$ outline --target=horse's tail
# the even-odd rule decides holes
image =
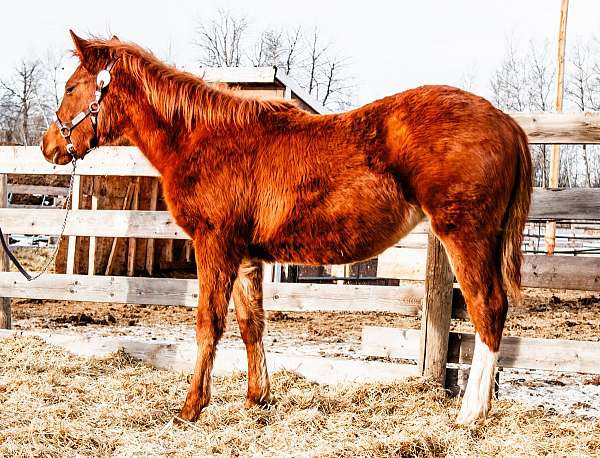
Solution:
[[[501,244],[500,249],[502,277],[505,291],[513,303],[519,303],[521,299],[521,266],[523,259],[521,247],[524,227],[528,216],[532,191],[532,170],[531,158],[526,134],[516,122],[512,121],[515,128],[518,152],[517,159],[517,171],[510,201],[504,218]]]

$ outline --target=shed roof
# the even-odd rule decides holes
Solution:
[[[234,84],[270,84],[282,87],[289,91],[289,96],[285,97],[291,99],[293,94],[318,114],[324,114],[331,112],[306,91],[299,86],[296,82],[281,69],[274,67],[202,67],[199,72],[200,76],[207,82]]]

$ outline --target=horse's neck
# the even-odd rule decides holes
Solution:
[[[166,121],[164,114],[159,107],[154,106],[144,88],[139,83],[138,87],[130,86],[132,92],[122,99],[135,102],[127,104],[121,103],[125,108],[128,118],[126,122],[127,137],[141,150],[159,172],[164,175],[168,169],[175,166],[180,160],[184,159],[183,150],[188,150],[193,146],[194,138],[198,139],[204,131],[205,135],[213,129],[200,120],[194,123],[192,130],[181,119]],[[217,95],[216,91],[211,91],[207,89],[205,93],[197,94],[204,102],[216,102],[207,98]],[[201,116],[205,120],[208,116]],[[222,98],[228,97],[222,94]]]

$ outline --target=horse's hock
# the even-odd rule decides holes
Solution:
[[[70,242],[63,245],[56,267],[59,273],[47,275],[29,284],[15,272],[0,272],[0,293],[3,297],[196,306],[199,288],[193,279],[135,277],[136,273],[153,273],[159,265],[176,268],[192,258],[189,242],[181,229],[174,224],[166,211],[159,190],[157,173],[137,150],[131,147],[105,147],[86,158],[78,167],[77,206],[69,217],[65,233]],[[423,313],[422,331],[415,331],[387,328],[364,328],[362,336],[362,356],[417,360],[419,365],[379,362],[376,370],[359,362],[350,364],[327,360],[310,362],[317,373],[340,370],[343,365],[348,374],[367,370],[400,376],[424,373],[448,384],[457,383],[456,365],[469,365],[474,345],[473,335],[448,332],[451,316],[465,316],[464,303],[453,288],[443,251],[434,239],[428,243],[432,250],[425,270],[425,229],[422,225],[379,257],[378,274],[398,280],[424,281],[427,272],[427,290],[420,284],[394,286],[348,285],[347,270],[339,270],[337,284],[299,283],[281,283],[281,265],[270,271],[265,284],[265,309],[281,311],[383,311],[412,316]],[[8,206],[6,174],[69,174],[70,168],[45,163],[36,147],[0,147],[0,172],[4,178],[1,214],[2,226],[7,234],[59,234],[64,212],[57,208],[32,209]],[[599,374],[600,344],[596,342],[511,338],[504,339],[500,352],[499,366],[518,368]],[[523,268],[523,286],[531,287],[600,291],[600,261],[598,257],[537,256],[527,255]],[[599,143],[594,133],[600,125],[600,112],[514,116],[528,132],[530,143]],[[532,221],[559,220],[600,220],[600,192],[596,189],[536,190],[530,215]],[[258,83],[241,70],[230,83],[247,89],[254,96],[261,90],[270,96],[298,97],[296,89],[283,83],[272,73],[258,69],[266,74]],[[163,350],[161,364],[168,367],[182,367],[176,351]],[[0,326],[10,328],[10,308],[8,299],[3,299]],[[155,349],[135,347],[136,355],[150,359]],[[427,300],[423,312],[419,304],[425,296]],[[0,268],[8,270],[5,260],[0,259]],[[296,359],[282,363],[299,365]],[[445,376],[447,364],[452,365]]]

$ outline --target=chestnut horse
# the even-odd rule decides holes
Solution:
[[[490,407],[496,360],[508,306],[507,295],[516,302],[519,298],[522,232],[529,209],[531,190],[531,161],[526,136],[515,121],[478,96],[448,86],[425,86],[382,99],[350,112],[327,115],[312,115],[285,101],[259,101],[207,86],[198,76],[176,70],[134,44],[117,40],[81,39],[71,32],[80,65],[66,83],[66,92],[54,123],[45,134],[41,148],[48,161],[65,165],[73,155],[81,159],[91,148],[125,137],[142,151],[161,175],[164,194],[173,217],[194,241],[200,289],[196,329],[198,353],[190,388],[179,417],[193,422],[209,402],[212,366],[217,344],[223,332],[229,300],[233,294],[237,318],[248,357],[247,407],[268,402],[271,394],[263,344],[262,263],[345,264],[371,258],[396,242],[426,216],[449,256],[477,333],[473,363],[458,422],[466,425],[485,417]]]

